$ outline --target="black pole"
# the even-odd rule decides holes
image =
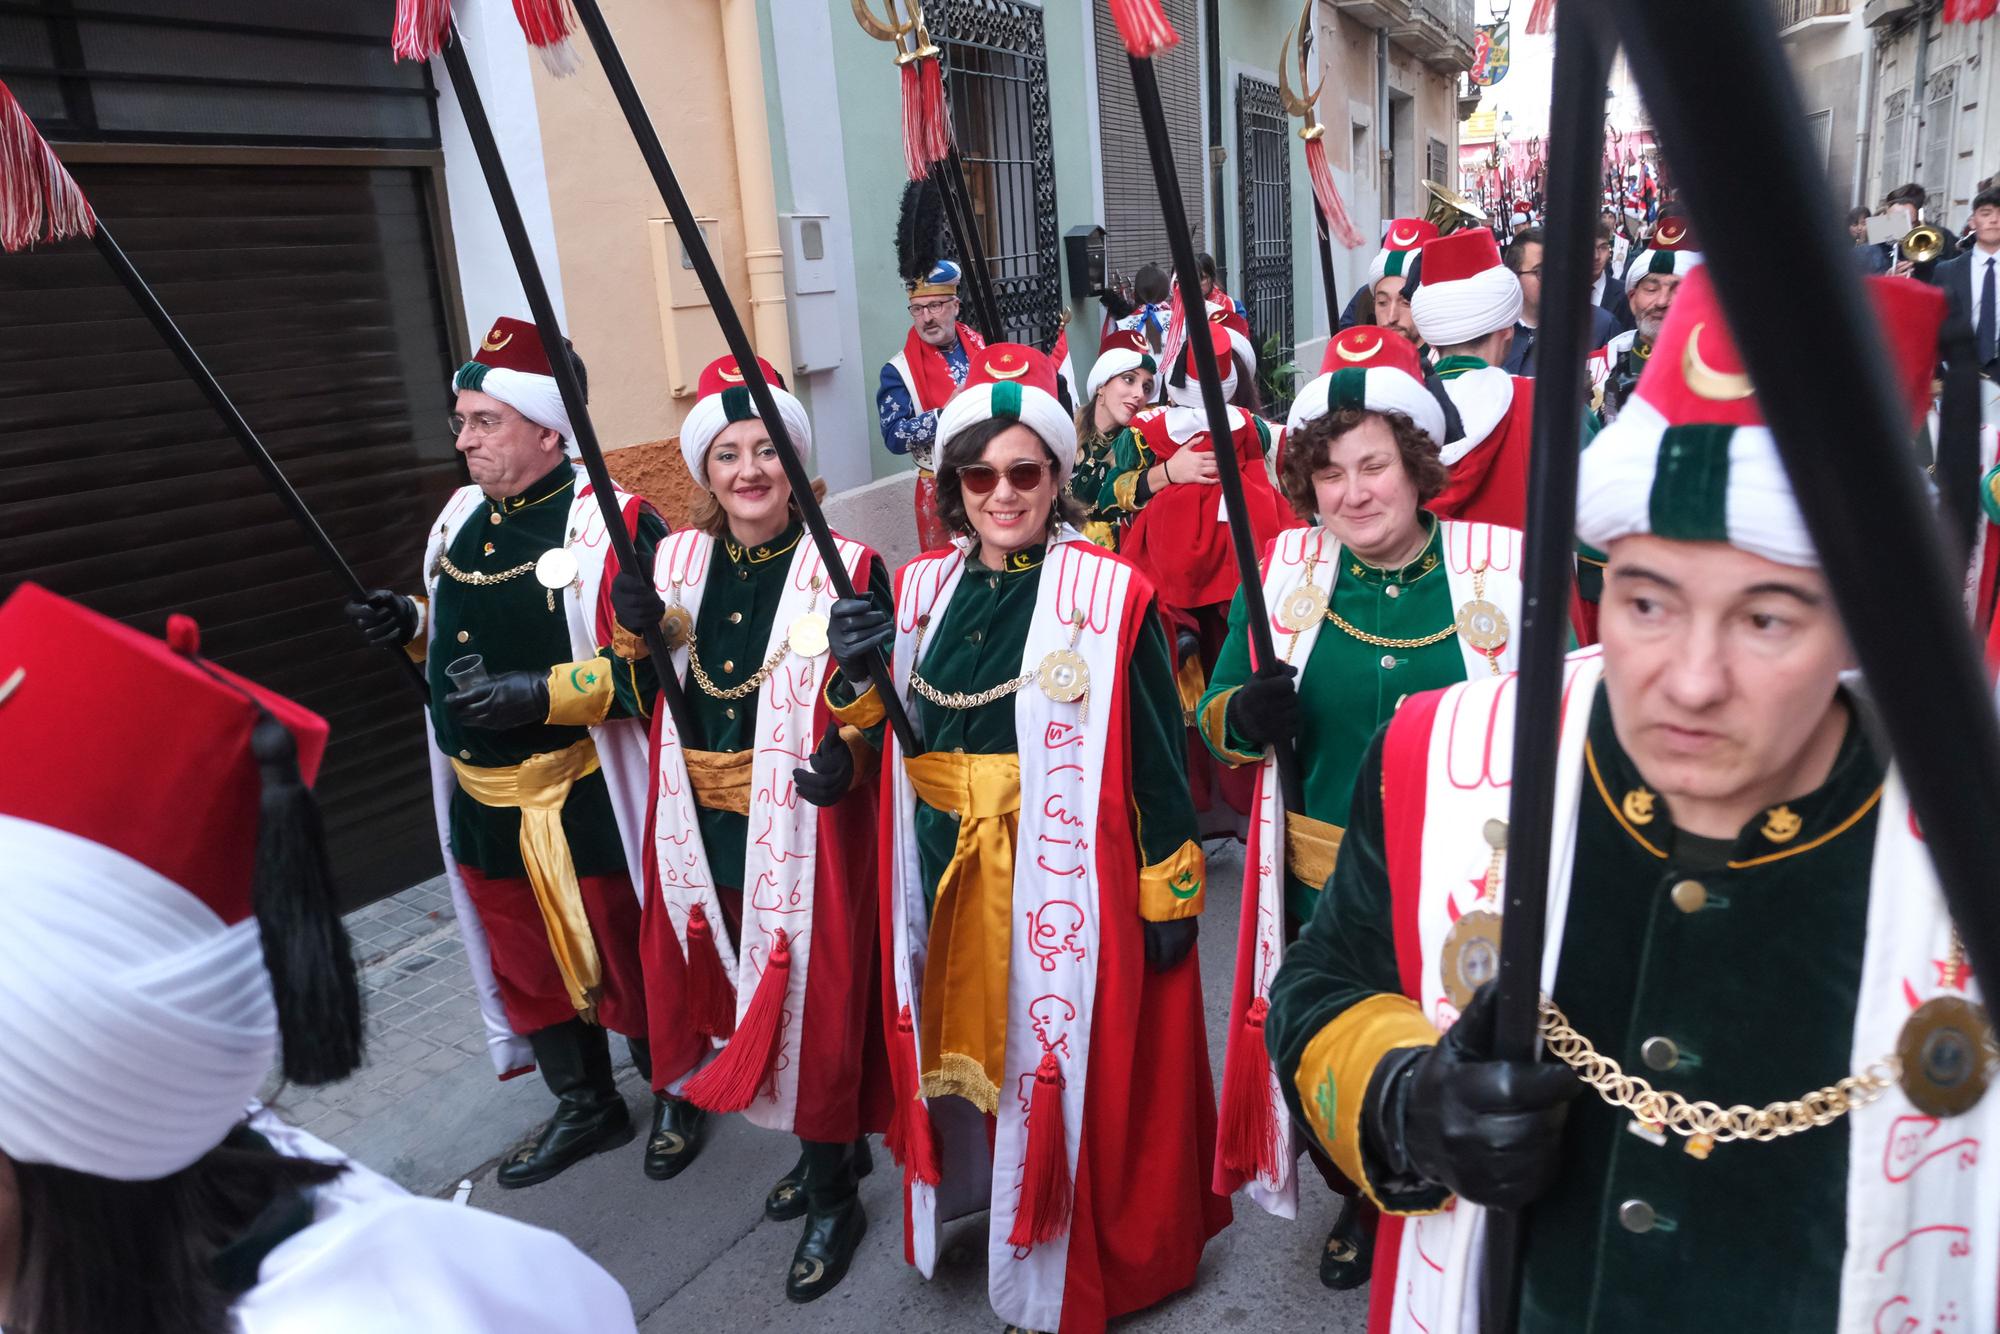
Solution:
[[[100,218],[92,235],[97,248],[247,456],[312,545],[357,602],[370,592],[346,561],[264,445]],[[403,669],[401,673],[427,704],[431,694],[423,674],[400,647],[390,646]]]
[[[1952,568],[1908,449],[1909,421],[1849,253],[1850,249],[1768,7],[1731,0],[1611,0],[1615,15],[1704,253],[1889,740],[1975,975],[2000,978],[2000,897],[1991,892],[1992,868],[2000,864],[2000,821],[1993,818],[1994,793],[2000,792],[2000,725],[1960,599],[1963,573]],[[1797,220],[1783,247],[1772,248],[1767,227],[1740,206],[1746,181],[1764,196],[1790,200]],[[1795,339],[1794,329],[1838,331],[1830,339]],[[1889,543],[1856,540],[1868,533],[1890,534]],[[1769,322],[1775,310],[1787,312],[1782,329]]]
[[[1227,290],[1226,199],[1224,175],[1226,149],[1223,140],[1224,114],[1224,90],[1221,59],[1222,41],[1219,0],[1204,0],[1204,15],[1207,37],[1206,58],[1209,95],[1206,155],[1212,206],[1212,232],[1207,250],[1216,263],[1218,285]]]
[[[1341,309],[1336,281],[1328,222],[1323,209],[1315,196],[1314,203],[1317,246],[1323,283],[1329,338],[1337,337],[1341,330]]]
[[[453,24],[440,51],[463,116],[572,427],[573,437],[595,494],[612,548],[622,571],[651,583],[652,575],[640,559],[620,511],[615,488],[590,419],[582,386],[561,332],[545,282],[464,49],[463,37]],[[683,738],[692,736],[693,717],[673,667],[672,656],[659,625],[645,627],[643,637],[652,660],[664,704]]]
[[[1278,666],[1262,589],[1257,547],[1250,528],[1241,477],[1214,348],[1206,335],[1208,322],[1189,229],[1155,74],[1150,59],[1128,56],[1137,100],[1146,136],[1182,304],[1189,353],[1197,373],[1225,503],[1258,675],[1274,675]],[[1296,753],[1288,739],[1273,745],[1283,803],[1288,812],[1305,810]]]
[[[1496,996],[1496,1057],[1514,1061],[1534,1061],[1541,1047],[1538,1030],[1558,744],[1573,558],[1577,475],[1597,197],[1609,52],[1591,6],[1572,0],[1557,7],[1551,118],[1552,136],[1542,314],[1529,469],[1520,648],[1506,850],[1505,895]],[[1494,1209],[1488,1213],[1481,1324],[1486,1334],[1506,1334],[1516,1326],[1524,1216]]]
[[[1974,334],[1964,319],[1943,329],[1940,341],[1945,366],[1935,446],[1934,475],[1939,492],[1939,515],[1946,537],[1946,548],[1956,567],[1969,562],[1981,509],[1977,490],[1980,479],[1981,385]]]
[[[932,168],[945,202],[948,223],[953,229],[973,297],[981,332],[988,341],[1005,341],[990,270],[958,148],[954,147]]]
[[[802,517],[818,548],[837,597],[852,598],[858,596],[813,490],[803,462],[778,410],[753,349],[660,140],[596,0],[575,0],[576,11],[660,192],[753,401],[777,451]],[[924,745],[900,699],[886,659],[879,653],[872,655],[868,673],[883,704],[887,719],[907,757],[923,753]]]

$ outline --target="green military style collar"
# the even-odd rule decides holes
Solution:
[[[733,566],[759,566],[789,555],[804,535],[801,524],[795,520],[783,533],[767,542],[751,545],[740,544],[727,535],[721,539],[720,546]]]
[[[1440,380],[1451,380],[1472,370],[1488,368],[1490,364],[1482,358],[1461,354],[1455,354],[1441,359],[1432,368]]]
[[[1377,567],[1366,562],[1350,551],[1343,550],[1344,573],[1369,587],[1379,590],[1392,586],[1405,587],[1441,569],[1441,526],[1434,516],[1420,510],[1420,519],[1429,528],[1429,537],[1423,548],[1409,561],[1396,568]]]
[[[566,457],[541,478],[523,490],[519,495],[498,500],[488,497],[486,504],[489,515],[488,524],[499,525],[507,517],[571,494],[575,483],[575,471]]]

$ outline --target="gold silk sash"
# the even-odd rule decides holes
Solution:
[[[990,1115],[997,1112],[1005,1065],[1015,852],[1020,818],[1021,785],[1018,755],[936,752],[903,759],[917,799],[960,820],[956,842],[935,894],[921,997],[921,1092],[924,1097],[960,1095]]]
[[[754,751],[716,752],[684,749],[683,753],[696,804],[705,809],[748,815]]]
[[[601,963],[583,903],[579,881],[562,826],[562,809],[575,782],[600,768],[594,742],[588,737],[563,750],[535,755],[513,767],[481,768],[451,759],[460,787],[475,801],[488,807],[518,809],[521,819],[519,842],[524,866],[545,925],[551,950],[572,1004],[582,1018],[595,1023],[595,1003],[603,980]]]
[[[1344,836],[1344,828],[1300,814],[1286,812],[1285,817],[1285,848],[1287,867],[1293,877],[1317,892],[1322,890],[1334,872],[1339,848]]]

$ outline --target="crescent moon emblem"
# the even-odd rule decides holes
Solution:
[[[1353,363],[1364,362],[1370,360],[1380,348],[1379,341],[1352,352],[1338,344],[1334,345],[1336,354],[1341,360]]]
[[[1740,401],[1751,396],[1754,390],[1748,374],[1721,372],[1708,365],[1699,352],[1699,337],[1706,323],[1697,323],[1688,336],[1683,355],[1683,374],[1690,390],[1704,400],[1716,402]]]
[[[1420,233],[1412,231],[1406,235],[1398,230],[1391,232],[1389,239],[1393,247],[1404,248],[1411,246],[1419,239]]]
[[[745,377],[733,362],[718,372],[721,379],[731,383],[742,383]]]
[[[497,351],[502,350],[510,344],[514,336],[511,332],[503,337],[499,328],[495,327],[481,344],[481,351]]]
[[[1659,228],[1656,239],[1665,244],[1673,244],[1679,242],[1685,234],[1684,228],[1671,224]]]
[[[988,364],[988,373],[997,379],[1010,380],[1021,378],[1028,372],[1028,364],[1023,360],[1009,370],[1009,362],[997,361]]]

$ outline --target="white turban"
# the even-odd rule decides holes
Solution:
[[[1055,456],[1058,487],[1066,484],[1074,465],[1078,444],[1075,421],[1052,395],[1037,387],[1010,381],[970,384],[953,397],[941,413],[936,434],[940,455],[953,438],[968,428],[995,418],[1013,419],[1032,430]]]
[[[1123,346],[1110,348],[1098,358],[1087,377],[1084,398],[1085,404],[1093,402],[1101,388],[1112,379],[1133,370],[1148,369],[1157,372],[1157,366],[1152,357],[1135,349]]]
[[[1513,327],[1522,307],[1522,294],[1517,275],[1502,265],[1495,265],[1466,278],[1441,282],[1423,281],[1411,301],[1413,319],[1419,334],[1431,347],[1448,347],[1471,342],[1499,330]]]
[[[0,816],[0,853],[9,869],[0,899],[0,1152],[15,1161],[51,1165],[122,1181],[156,1180],[186,1168],[219,1144],[239,1120],[277,1056],[277,1017],[255,917],[228,926],[196,896],[120,852],[63,831],[11,816]]]
[[[1820,563],[1770,431],[1762,426],[1691,426],[1669,429],[1663,416],[1642,397],[1633,398],[1581,454],[1577,503],[1577,538],[1603,553],[1620,537],[1649,533],[1677,540],[1722,542],[1783,565],[1818,569]]]
[[[1633,293],[1640,282],[1650,274],[1661,273],[1684,277],[1703,262],[1703,254],[1697,251],[1664,251],[1642,248],[1633,252],[1629,259],[1624,282],[1628,297]]]
[[[1198,377],[1190,366],[1182,384],[1176,385],[1170,381],[1166,385],[1165,398],[1170,406],[1184,408],[1201,409],[1205,406]],[[1233,358],[1231,365],[1224,370],[1221,383],[1221,396],[1226,402],[1234,396],[1239,381]]]
[[[695,481],[706,489],[705,456],[718,435],[735,421],[761,420],[745,386],[734,387],[699,398],[681,427],[679,439],[686,464]],[[769,389],[803,465],[809,468],[812,456],[811,425],[802,403],[790,392],[771,382]]]
[[[1352,367],[1322,374],[1305,384],[1294,400],[1287,419],[1288,436],[1338,407],[1359,407],[1373,412],[1402,414],[1442,449],[1444,445],[1446,428],[1442,407],[1426,386],[1401,369],[1390,366],[1372,368]]]
[[[1387,276],[1400,276],[1407,279],[1408,271],[1420,252],[1419,248],[1385,249],[1377,252],[1371,261],[1367,286],[1371,293],[1377,283]]]
[[[501,367],[490,367],[474,362],[461,369],[454,378],[454,390],[482,392],[512,407],[537,425],[558,431],[562,435],[566,454],[573,459],[579,457],[572,425],[555,378]],[[467,374],[475,368],[481,373],[475,376]]]

